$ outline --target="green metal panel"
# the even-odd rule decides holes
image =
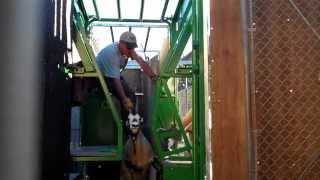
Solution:
[[[157,96],[155,100],[155,111],[153,119],[152,128],[152,132],[154,136],[154,140],[157,152],[161,160],[164,160],[167,156],[176,155],[182,152],[191,152],[191,145],[189,141],[183,128],[182,124],[175,102],[175,98],[171,94],[167,85],[167,80],[162,78],[157,84],[157,89],[156,94]],[[167,144],[168,138],[179,139],[183,139],[184,143],[183,147],[175,147],[169,151]]]
[[[108,107],[105,101],[104,96],[102,92],[95,91],[90,94],[86,103],[81,109],[81,129],[82,133],[81,144],[83,146],[94,146],[109,145],[113,145],[117,143],[117,129],[112,116],[111,111]],[[119,110],[119,104],[117,107]]]
[[[165,162],[163,166],[163,179],[166,180],[197,180],[193,178],[195,177],[194,176],[192,168],[193,168],[191,161],[189,162],[191,163],[176,162],[178,163],[170,162]]]

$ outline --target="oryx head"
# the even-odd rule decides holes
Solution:
[[[128,120],[127,124],[129,128],[132,135],[137,135],[141,127],[143,122],[143,118],[137,113],[134,114],[130,112],[128,116]]]

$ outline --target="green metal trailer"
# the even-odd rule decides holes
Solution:
[[[116,0],[117,17],[106,17],[102,15],[101,1],[92,0],[72,0],[72,15],[74,31],[73,39],[82,62],[83,66],[69,69],[74,77],[97,79],[103,92],[97,92],[89,98],[88,103],[82,107],[81,117],[83,130],[81,146],[70,151],[74,161],[84,163],[94,161],[121,161],[123,152],[123,131],[122,123],[117,106],[112,95],[107,88],[104,78],[95,61],[95,56],[89,41],[91,29],[96,26],[105,26],[110,27],[112,39],[114,41],[112,26],[116,23],[121,26],[131,28],[136,26],[147,27],[148,31],[144,46],[145,52],[148,41],[150,29],[160,26],[168,27],[169,50],[161,66],[152,101],[152,109],[150,121],[150,129],[154,150],[159,163],[159,171],[162,179],[168,180],[177,178],[195,180],[205,179],[206,169],[205,114],[206,110],[205,83],[205,66],[203,1],[199,0],[183,0],[177,1],[173,16],[167,17],[166,12],[171,0],[165,0],[158,19],[144,19],[145,1],[141,0],[139,17],[133,18],[122,18],[120,0]],[[188,138],[178,107],[179,103],[176,92],[170,90],[168,81],[176,81],[180,78],[192,78],[192,134]],[[190,38],[192,38],[192,63],[183,67],[179,66],[182,54]],[[105,131],[102,138],[95,135],[96,131],[101,132]],[[174,143],[169,146],[169,141]],[[92,8],[88,9],[89,4]]]

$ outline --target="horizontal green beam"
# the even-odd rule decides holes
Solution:
[[[178,154],[184,152],[191,151],[192,149],[192,147],[190,146],[184,146],[184,147],[172,150],[173,151],[167,151],[163,153],[164,157],[167,156]]]
[[[164,22],[159,19],[159,20],[154,19],[156,20],[142,19],[143,20],[137,19],[127,19],[111,18],[99,18],[101,19],[97,19],[96,21],[100,21],[115,22],[123,22],[121,23],[128,22],[140,22],[155,23],[161,23]]]
[[[91,156],[75,157],[77,156],[72,157],[72,160],[75,161],[80,161],[78,162],[83,161],[83,162],[86,161],[84,162],[90,161],[94,162],[101,161],[118,161],[122,160],[122,156],[116,155],[112,156],[100,156],[94,157],[96,156]]]
[[[90,26],[94,26],[109,27],[130,27],[128,26],[135,27],[142,27],[149,28],[147,27],[154,28],[168,28],[168,24],[164,23],[156,22],[128,22],[122,23],[124,22],[120,22],[112,21],[114,22],[106,21],[95,21],[91,23]]]
[[[98,74],[94,72],[95,73],[87,73],[89,72],[83,73],[75,73],[73,72],[72,76],[77,77],[97,77],[98,75]]]

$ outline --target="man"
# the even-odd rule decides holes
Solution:
[[[106,78],[106,82],[111,93],[113,93],[120,101],[124,109],[128,112],[134,107],[132,101],[134,97],[131,97],[129,89],[120,75],[120,70],[125,68],[126,64],[127,64],[128,58],[135,60],[140,66],[145,74],[153,80],[156,76],[148,64],[135,52],[134,48],[137,48],[137,43],[136,38],[134,34],[130,32],[123,32],[120,37],[120,41],[111,44],[107,46],[99,52],[96,58],[98,66]]]

